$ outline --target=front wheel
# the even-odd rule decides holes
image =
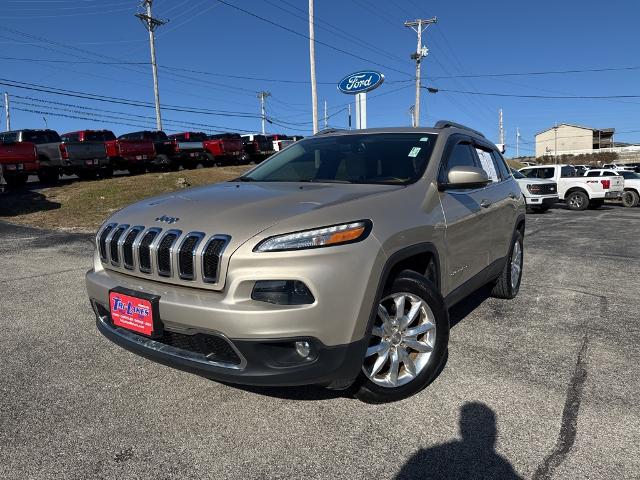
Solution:
[[[380,403],[400,400],[418,392],[431,383],[439,373],[446,357],[449,334],[449,320],[442,296],[426,278],[412,271],[403,271],[396,277],[377,303],[377,310],[368,347],[366,351],[361,374],[357,382],[356,398],[369,403]]]

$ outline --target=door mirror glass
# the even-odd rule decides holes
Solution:
[[[452,189],[479,188],[485,186],[491,182],[486,172],[482,168],[467,166],[454,166],[449,170],[447,178],[447,183],[443,185],[444,189]]]

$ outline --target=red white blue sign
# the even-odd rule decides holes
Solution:
[[[150,301],[116,292],[110,292],[110,311],[113,324],[134,332],[149,336],[153,335],[153,316],[152,305]]]

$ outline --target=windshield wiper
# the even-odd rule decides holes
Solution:
[[[256,181],[252,178],[247,176],[241,176],[229,181],[232,182],[249,182]]]

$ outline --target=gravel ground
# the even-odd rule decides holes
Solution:
[[[92,248],[90,236],[47,232],[0,223],[0,459],[0,478],[15,479],[155,478],[417,478],[576,478],[605,479],[640,478],[640,325],[639,240],[640,210],[609,206],[596,211],[572,212],[562,209],[527,217],[525,273],[520,295],[513,301],[494,300],[481,291],[453,310],[450,352],[446,368],[429,388],[408,400],[380,406],[364,404],[338,393],[312,387],[288,389],[249,389],[227,386],[149,362],[115,346],[97,332],[84,288],[84,272],[89,268]]]

